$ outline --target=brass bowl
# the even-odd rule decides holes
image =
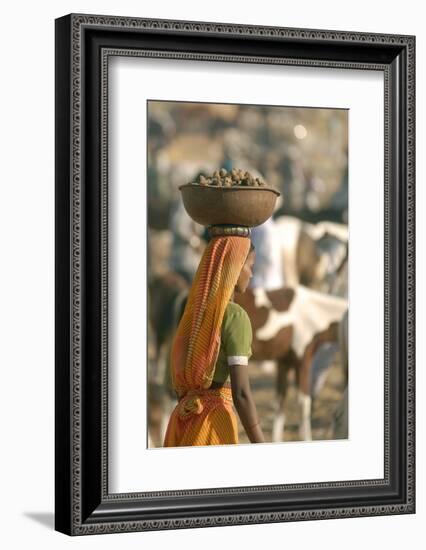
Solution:
[[[228,224],[252,227],[262,224],[272,215],[277,197],[281,194],[276,190],[269,187],[260,187],[238,186],[226,187],[194,184],[190,183],[179,187],[181,192],[184,206],[190,217],[196,222],[205,226],[221,224]]]

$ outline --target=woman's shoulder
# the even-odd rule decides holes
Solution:
[[[236,358],[247,357],[251,356],[252,326],[248,314],[241,306],[231,301],[227,306],[222,327],[222,341],[227,357]]]
[[[224,321],[226,324],[238,322],[246,324],[250,324],[249,316],[245,310],[238,304],[234,302],[229,302],[226,308],[224,316]]]
[[[226,311],[228,314],[240,314],[247,315],[246,311],[240,305],[235,302],[231,301],[230,300],[227,306]]]

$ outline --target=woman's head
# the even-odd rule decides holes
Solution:
[[[250,249],[245,262],[242,268],[235,287],[235,291],[239,293],[244,293],[248,286],[250,280],[253,275],[252,270],[255,260],[255,249],[253,244],[251,243]]]

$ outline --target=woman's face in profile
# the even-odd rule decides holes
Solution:
[[[253,274],[252,272],[252,268],[254,264],[255,260],[255,252],[253,249],[249,254],[243,267],[240,273],[239,277],[235,286],[235,291],[240,293],[244,293],[248,286],[250,280]]]

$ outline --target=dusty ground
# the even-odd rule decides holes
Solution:
[[[332,439],[332,421],[334,411],[343,394],[344,388],[344,382],[340,365],[337,361],[329,369],[323,387],[313,401],[312,422],[312,436],[314,440]],[[276,372],[264,372],[257,363],[251,362],[249,365],[251,386],[264,434],[267,441],[271,441],[272,428],[275,411],[276,397],[275,382]],[[300,418],[300,409],[297,402],[297,393],[294,381],[294,371],[289,372],[289,386],[285,408],[286,420],[283,441],[295,441],[300,439],[298,433]],[[242,426],[239,421],[239,443],[249,443],[248,439]]]

